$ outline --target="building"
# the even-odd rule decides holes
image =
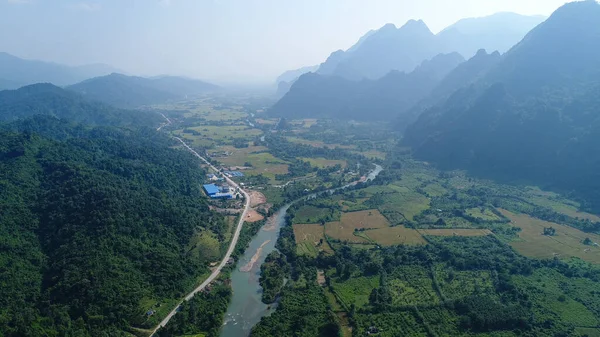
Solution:
[[[221,188],[213,184],[206,184],[208,185],[203,185],[203,189],[207,195],[208,196],[213,199],[232,199],[233,195],[229,192],[229,188],[228,185],[226,191],[225,188],[221,187]]]

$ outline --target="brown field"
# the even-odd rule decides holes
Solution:
[[[397,226],[366,231],[365,234],[372,240],[383,246],[390,246],[404,244],[426,244],[425,240],[422,236],[417,230],[406,228],[403,226]]]
[[[340,221],[327,223],[325,226],[325,230],[326,234],[333,238],[351,243],[369,243],[369,240],[354,235],[355,229],[375,229],[386,228],[390,226],[390,224],[386,218],[377,210],[370,210],[347,213],[343,213]]]
[[[420,233],[425,236],[454,236],[473,237],[490,235],[491,231],[487,229],[425,229],[423,230],[419,230]]]
[[[246,217],[247,218],[243,220],[250,223],[252,223],[257,222],[263,220],[264,218],[263,216],[254,210],[251,209],[247,214]]]
[[[325,239],[324,234],[324,227],[319,224],[295,224],[293,228],[295,239],[298,249],[299,254],[307,255],[316,257],[319,251],[322,250],[328,253],[332,253],[333,251]],[[321,239],[324,242],[321,244]]]
[[[534,218],[524,214],[515,214],[503,209],[499,209],[500,212],[511,220],[513,225],[522,229],[519,235],[519,241],[514,241],[510,243],[513,248],[523,255],[536,258],[548,258],[557,257],[562,258],[577,257],[593,263],[600,263],[600,249],[597,245],[589,246],[583,244],[582,241],[589,237],[595,243],[600,243],[600,236],[595,234],[586,233],[571,227],[545,221]],[[542,234],[545,227],[553,227],[556,231],[556,236],[545,236]]]
[[[256,121],[258,124],[265,125],[275,125],[277,123],[277,119],[272,119],[266,120],[268,119],[257,118]]]
[[[250,205],[251,207],[255,207],[262,204],[266,203],[267,200],[265,196],[261,192],[255,191],[249,191],[250,199]]]

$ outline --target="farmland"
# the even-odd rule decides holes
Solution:
[[[368,238],[380,245],[385,246],[390,246],[402,244],[425,244],[426,242],[422,236],[418,231],[414,229],[406,228],[403,226],[398,226],[392,227],[371,230],[364,233],[369,237]]]
[[[299,255],[305,255],[313,257],[316,257],[319,251],[323,251],[327,253],[332,253],[332,250],[325,239],[323,226],[318,224],[293,224],[293,229]]]
[[[347,162],[343,160],[334,160],[322,158],[298,158],[301,160],[309,162],[312,166],[316,167],[321,168],[331,167],[336,165],[340,165],[341,168],[346,168],[347,164]]]
[[[524,214],[515,214],[505,210],[501,210],[502,214],[509,218],[514,226],[521,228],[518,239],[510,243],[516,250],[525,255],[537,258],[570,257],[577,257],[583,260],[595,263],[600,263],[600,248],[595,243],[600,242],[600,236],[595,234],[585,233],[574,228],[533,218]],[[544,229],[549,227],[556,229],[556,234],[552,236],[543,235]],[[583,242],[588,237],[593,243],[587,246]]]

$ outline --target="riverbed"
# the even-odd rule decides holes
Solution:
[[[291,204],[287,204],[266,221],[267,222],[250,243],[244,254],[236,263],[236,268],[231,275],[233,294],[220,335],[222,337],[245,337],[249,335],[253,326],[257,324],[263,316],[270,315],[277,305],[267,305],[261,302],[262,288],[259,283],[260,273],[260,266],[264,263],[266,256],[273,251],[280,232],[281,227],[285,225],[285,216]],[[381,166],[375,164],[375,169],[367,175],[366,181],[373,180],[383,170]],[[330,191],[343,189],[356,184],[353,183]],[[300,199],[315,197],[315,195],[310,195]]]

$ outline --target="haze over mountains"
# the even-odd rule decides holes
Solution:
[[[401,27],[397,28],[392,24],[388,24],[377,30],[371,31],[360,38],[358,42],[346,51],[339,50],[332,53],[326,61],[320,65],[316,72],[323,75],[334,75],[343,77],[348,79],[359,80],[363,78],[376,79],[382,77],[392,70],[410,72],[424,60],[429,59],[441,53],[457,52],[467,59],[473,56],[480,49],[503,53],[523,38],[527,32],[544,20],[544,16],[526,16],[513,13],[498,13],[487,17],[463,19],[448,27],[436,35],[432,33],[424,22],[420,20],[411,20]],[[304,70],[304,72],[312,71],[311,68],[302,69],[285,73],[285,78],[278,78],[277,83],[283,81],[290,82],[289,75],[293,74],[299,76],[298,72]]]
[[[475,84],[457,91],[446,101],[423,112],[416,123],[407,130],[405,143],[412,146],[418,158],[435,162],[446,168],[467,168],[488,176],[510,179],[523,179],[564,189],[575,190],[589,200],[600,200],[600,184],[598,179],[600,157],[596,148],[600,142],[600,86],[600,46],[597,42],[600,38],[600,4],[594,1],[582,1],[568,4],[560,8],[545,22],[534,29],[517,45],[504,55],[498,64]]]
[[[416,69],[408,74],[403,72],[393,71],[378,80],[370,80],[354,81],[335,76],[324,76],[313,73],[306,74],[300,77],[293,86],[292,90],[287,94],[270,109],[269,114],[293,118],[334,118],[364,120],[390,120],[404,111],[410,108],[429,93],[445,76],[465,59],[457,53],[439,55],[430,60],[426,60]]]
[[[75,67],[35,60],[28,60],[20,58],[4,52],[0,52],[0,90],[5,89],[16,89],[22,86],[37,83],[52,83],[59,86],[70,85],[90,78],[109,74],[118,70],[110,66],[102,64],[94,64]]]
[[[475,55],[478,50],[485,49],[491,53],[495,51],[503,53],[523,38],[528,31],[544,20],[543,16],[525,16],[512,13],[499,13],[487,17],[464,19],[452,25],[435,36],[423,21],[411,20],[399,28],[389,24],[376,31],[371,31],[364,35],[356,44],[346,51],[336,51],[315,71],[318,75],[327,77],[332,76],[352,81],[367,79],[377,80],[387,75],[390,71],[411,72],[422,62],[440,54],[456,52],[468,59]],[[290,93],[294,101],[320,101],[318,97],[313,96],[305,89],[307,85],[294,87],[295,80],[289,79],[303,72],[310,72],[312,68],[308,67],[285,73],[278,80],[278,96],[281,97],[290,90],[297,91]],[[408,106],[398,110],[396,106],[390,105],[387,114],[376,114],[377,118],[394,114],[399,114],[408,109]],[[285,115],[285,103],[289,98],[274,107],[273,112],[278,115]],[[311,79],[323,85],[328,82],[328,79],[318,79],[314,75]],[[301,116],[297,107],[290,107],[290,114]],[[430,92],[422,92],[414,98],[418,101]],[[336,108],[335,112],[329,112],[341,117],[345,113],[337,111],[341,108]],[[329,80],[330,86],[336,81],[341,85],[347,85],[338,80]],[[348,118],[354,118],[358,114],[348,114]],[[313,116],[316,112],[312,111],[307,114]],[[366,95],[360,92],[359,96]]]
[[[93,78],[68,87],[68,89],[79,93],[87,98],[104,102],[117,107],[126,108],[134,108],[143,105],[162,103],[171,100],[182,99],[188,96],[192,96],[212,91],[218,90],[220,88],[212,84],[197,80],[171,76],[164,76],[152,78],[148,78],[129,76],[114,73],[106,76]]]

